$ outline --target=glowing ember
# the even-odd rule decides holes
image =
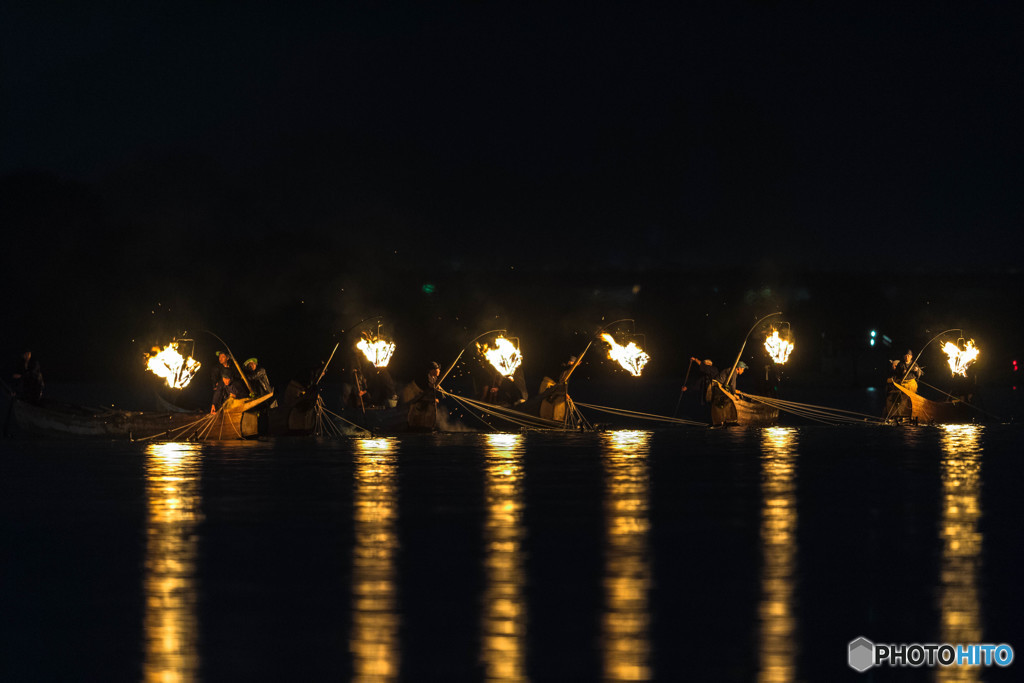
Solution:
[[[362,337],[356,346],[375,367],[382,368],[387,366],[396,348],[395,343],[380,339],[372,340],[367,337]]]
[[[491,348],[486,345],[476,344],[490,364],[502,375],[511,379],[522,362],[522,356],[520,350],[510,341],[503,337],[498,337],[495,341],[495,348]]]
[[[764,345],[769,355],[775,363],[782,364],[786,362],[794,348],[792,343],[779,337],[778,330],[773,329],[772,334],[767,337]]]
[[[147,369],[165,380],[170,388],[181,389],[187,386],[200,369],[201,364],[189,356],[186,360],[178,351],[178,342],[173,342],[161,350],[153,347],[153,353],[147,356]]]
[[[643,368],[650,359],[649,355],[637,346],[635,342],[630,341],[628,345],[624,346],[619,345],[609,333],[603,333],[600,337],[609,344],[608,358],[617,361],[623,368],[631,373],[635,377],[640,377]]]
[[[946,342],[942,349],[947,355],[949,365],[953,374],[966,377],[966,371],[968,367],[979,355],[979,349],[974,346],[973,339],[966,342],[964,348],[960,349],[958,345],[951,342]]]

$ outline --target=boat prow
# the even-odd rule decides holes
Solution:
[[[911,407],[909,419],[916,423],[939,424],[959,424],[973,422],[976,416],[969,405],[960,401],[940,402],[931,400],[923,397],[915,391],[916,382],[911,385],[891,382],[891,386],[895,387],[909,399]],[[906,420],[906,416],[900,416]]]
[[[774,407],[748,399],[733,393],[724,388],[719,382],[714,381],[711,402],[712,426],[734,425],[743,426],[768,426],[777,422],[779,415],[779,410]]]

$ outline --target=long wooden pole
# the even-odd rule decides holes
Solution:
[[[250,393],[250,395],[254,393],[250,385],[236,359],[234,355],[231,351],[227,343],[217,335],[211,331],[206,330],[223,344],[234,364],[240,376]]]
[[[740,360],[746,344],[750,335],[761,323],[769,318],[779,315],[782,315],[782,312],[776,312],[763,317],[752,326],[744,338],[743,343],[731,369],[728,377],[725,383],[725,386],[729,386],[736,369]]]
[[[443,375],[441,375],[437,382],[437,386],[440,386],[442,381],[444,380],[455,366],[468,347],[477,340],[489,334],[496,333],[506,334],[508,330],[502,329],[498,329],[485,332],[475,337],[462,348],[459,353]]]

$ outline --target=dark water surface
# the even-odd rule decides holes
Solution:
[[[466,434],[330,441],[288,439],[230,444],[100,443],[0,440],[0,644],[0,680],[343,680],[348,679],[505,680],[1011,680],[1024,678],[1024,660],[1006,669],[882,670],[857,675],[846,664],[846,644],[860,635],[876,642],[1006,643],[1024,649],[1021,575],[1024,472],[1020,426],[992,426],[727,429],[583,434]]]

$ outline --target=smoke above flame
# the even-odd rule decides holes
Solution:
[[[373,365],[378,368],[383,368],[388,365],[396,348],[396,343],[378,338],[373,340],[363,336],[356,346]]]
[[[625,346],[619,345],[609,333],[602,333],[601,338],[609,344],[608,358],[617,361],[621,367],[629,372],[635,377],[639,377],[645,365],[650,359],[649,355],[637,346],[635,342],[631,341]]]
[[[478,348],[490,364],[503,376],[512,379],[515,372],[522,363],[522,355],[520,351],[510,340],[499,336],[495,341],[495,346],[492,348],[485,344],[483,345],[477,344]]]
[[[979,355],[979,349],[974,346],[973,340],[968,340],[962,350],[958,345],[951,342],[946,342],[942,349],[947,356],[949,365],[953,374],[956,375],[966,376],[966,371],[968,367]]]
[[[779,337],[778,330],[773,329],[771,334],[767,337],[764,346],[769,355],[776,364],[785,364],[794,348],[793,343]]]
[[[147,355],[147,369],[165,380],[170,388],[179,389],[187,387],[190,382],[200,369],[201,364],[190,356],[186,359],[178,351],[178,342],[172,342],[160,350],[155,346],[152,353]]]

